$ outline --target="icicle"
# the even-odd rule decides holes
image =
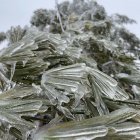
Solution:
[[[23,67],[25,67],[25,66],[28,61],[28,59],[22,61],[23,63]]]
[[[23,43],[19,44],[19,46],[14,49],[12,50],[14,51],[11,51],[10,55],[12,55],[17,51],[21,49],[23,47],[25,43],[21,42]]]
[[[0,80],[5,83],[4,89],[1,90],[5,91],[6,91],[6,90],[11,88],[11,82],[7,77],[6,78],[4,74],[0,72]]]
[[[40,95],[42,91],[41,87],[40,86],[33,83],[32,86],[34,87],[37,94],[38,95]]]
[[[56,0],[55,1],[57,11],[57,15],[59,20],[62,31],[63,32],[64,32],[64,28],[63,27],[61,18],[58,7],[58,1]]]
[[[139,87],[135,85],[133,85],[132,88],[133,94],[134,92],[135,99],[139,99],[140,97],[140,87]]]
[[[18,62],[12,62],[11,65],[11,74],[10,81],[12,81],[13,76],[14,76],[16,64]]]
[[[68,47],[68,49],[67,47],[65,51],[64,51],[66,54],[75,58],[80,58],[82,50],[81,48]]]

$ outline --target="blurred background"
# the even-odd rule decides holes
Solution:
[[[29,25],[30,19],[33,14],[33,11],[37,9],[42,8],[50,9],[55,8],[55,0],[10,0],[0,0],[1,4],[0,5],[0,32],[2,31],[6,31],[12,26],[21,25],[22,27],[26,25]],[[131,25],[126,26],[134,33],[140,38],[140,7],[139,9],[140,1],[138,0],[97,0],[98,3],[104,6],[108,14],[110,15],[114,13],[124,14],[131,18],[135,19],[137,22],[137,24]],[[65,0],[58,0],[59,3]],[[68,0],[71,1],[73,0]]]

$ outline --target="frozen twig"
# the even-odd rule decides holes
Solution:
[[[58,2],[59,1],[55,0],[56,7],[58,19],[59,19],[60,24],[62,32],[65,32],[63,27],[61,17],[58,6]]]

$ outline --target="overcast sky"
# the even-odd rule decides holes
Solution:
[[[30,18],[32,15],[34,10],[35,10],[39,8],[50,8],[48,9],[54,8],[55,4],[54,3],[55,0],[0,0],[0,31],[5,31],[9,29],[11,25],[12,26],[19,25],[23,26],[27,24],[29,24]],[[140,0],[97,0],[100,4],[104,5],[105,8],[108,14],[118,13],[127,15],[128,16],[134,19],[139,23],[136,25],[129,26],[129,29],[140,37]],[[60,2],[64,0],[58,0]]]

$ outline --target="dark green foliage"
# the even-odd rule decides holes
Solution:
[[[128,16],[117,14],[115,14],[111,17],[115,20],[113,21],[119,24],[131,24],[136,23],[136,21],[127,17]]]
[[[0,42],[4,41],[6,38],[6,34],[4,32],[0,32]]]
[[[47,24],[49,24],[51,20],[51,16],[49,12],[45,9],[39,9],[35,11],[34,10],[34,14],[31,20],[31,24],[37,27],[40,27],[41,31]]]

